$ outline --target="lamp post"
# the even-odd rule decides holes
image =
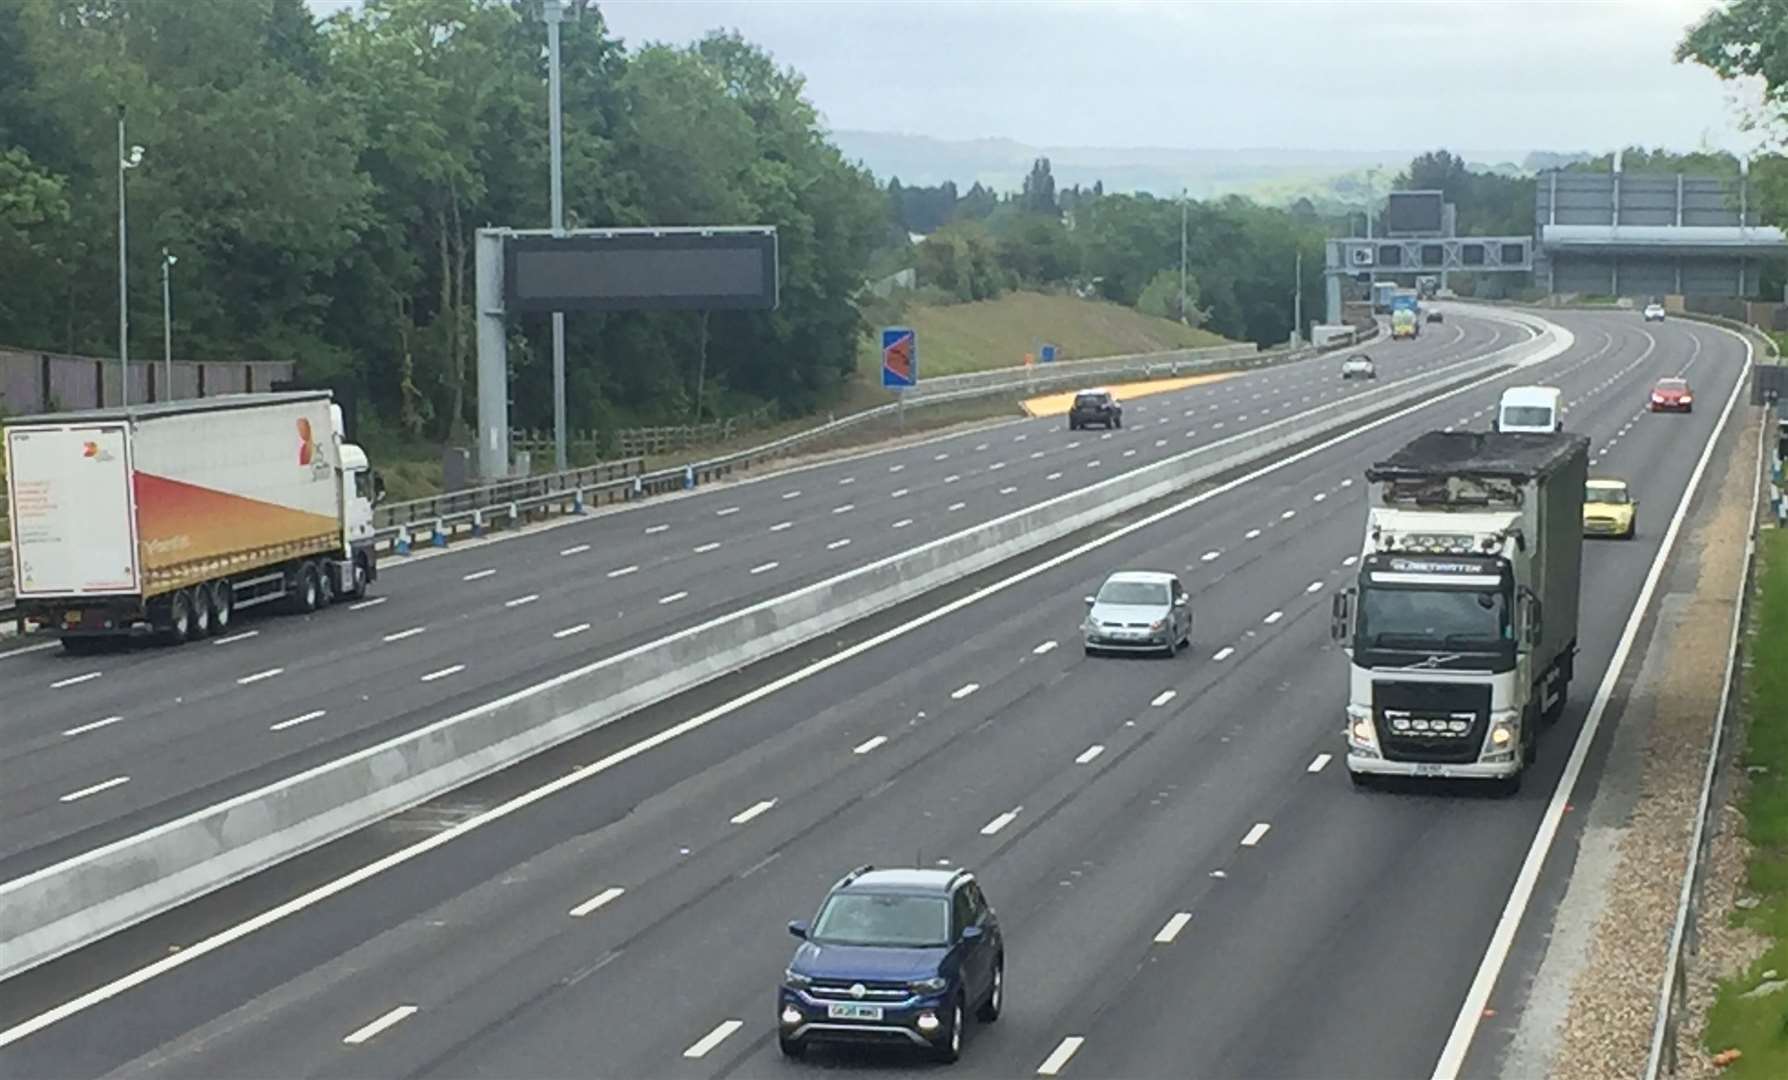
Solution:
[[[119,309],[119,343],[121,382],[120,405],[129,405],[127,256],[127,226],[125,184],[126,171],[140,165],[143,157],[143,146],[132,146],[127,155],[125,140],[125,106],[121,103],[117,107],[117,137],[119,216],[118,239]]]
[[[561,80],[560,68],[560,25],[563,20],[563,0],[544,0],[543,18],[547,28],[549,57],[549,132],[551,171],[550,188],[552,228],[556,236],[563,233]],[[555,472],[568,470],[564,313],[556,311],[552,315],[553,349],[553,391]]]
[[[1183,186],[1180,199],[1181,204],[1180,271],[1179,310],[1180,320],[1183,325],[1187,324],[1186,306],[1187,286],[1187,192]]]
[[[174,397],[171,361],[171,268],[178,260],[163,246],[161,264],[162,300],[163,300],[164,376],[163,390],[164,400],[170,400]]]

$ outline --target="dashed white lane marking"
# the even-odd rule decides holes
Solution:
[[[1088,468],[1095,468],[1099,467],[1101,463],[1099,459],[1094,459],[1086,464]]]
[[[1047,1076],[1056,1076],[1074,1055],[1085,1041],[1082,1036],[1066,1036],[1036,1070],[1038,1075]]]
[[[845,504],[835,508],[831,511],[835,515],[851,512],[855,509],[854,504]]]
[[[609,578],[617,578],[637,572],[639,568],[637,565],[629,565],[608,572],[606,576]]]
[[[1167,446],[1167,440],[1163,439],[1157,439],[1153,445],[1157,448],[1161,448]]]
[[[947,512],[954,512],[962,509],[967,505],[962,502],[957,502],[947,506]]]
[[[1121,456],[1126,458],[1136,455],[1136,449],[1130,449],[1125,451]]]
[[[1352,478],[1344,478],[1342,481],[1340,486],[1344,488],[1352,486],[1354,482]]]
[[[1018,489],[1014,486],[1007,486],[1001,488],[998,493],[1001,495],[1009,495],[1015,493]]]
[[[270,678],[275,677],[283,673],[285,669],[281,666],[238,678],[236,682],[240,685],[249,685]]]
[[[1105,748],[1102,744],[1093,744],[1074,759],[1076,764],[1089,764],[1104,752]]]
[[[941,452],[934,456],[934,461],[943,461],[949,459],[949,454],[946,452]]]
[[[1049,473],[1044,479],[1051,481],[1060,479],[1063,475],[1060,471]]]
[[[1270,625],[1277,623],[1283,616],[1283,612],[1279,610],[1275,610],[1267,615],[1263,621],[1265,624]]]
[[[1081,444],[1078,440],[1069,442],[1066,448],[1071,450],[1079,448]]]
[[[122,721],[123,717],[119,715],[115,715],[103,719],[61,731],[62,736],[74,736],[101,729]]]
[[[950,474],[944,478],[944,483],[949,484],[957,482],[961,479],[959,474]]]
[[[848,538],[843,538],[831,542],[826,545],[827,550],[836,550],[849,545],[852,541]]]
[[[405,630],[383,635],[382,640],[387,643],[401,640],[418,635],[426,631],[426,626],[417,626]]]
[[[988,466],[988,472],[1003,470],[1005,467],[1005,462],[996,462]]]
[[[762,800],[736,814],[730,819],[730,823],[736,825],[745,824],[768,811],[776,805],[777,799]]]
[[[956,700],[960,700],[975,693],[979,688],[979,684],[971,682],[959,688],[951,694],[952,699]]]
[[[703,1057],[742,1027],[743,1021],[736,1019],[730,1019],[725,1021],[684,1051],[683,1057],[698,1059]]]
[[[1241,842],[1241,846],[1249,847],[1256,846],[1271,828],[1271,824],[1262,822],[1255,825],[1250,829]]]
[[[466,664],[456,664],[421,676],[419,681],[430,682],[452,676],[465,670]]]
[[[891,528],[898,529],[908,527],[913,523],[912,519],[908,518],[894,522]]]
[[[1221,551],[1213,550],[1205,553],[1201,556],[1201,561],[1207,562],[1212,561],[1220,557]]]
[[[728,506],[720,509],[716,511],[716,516],[723,517],[738,513],[741,509],[737,506]]]
[[[784,500],[790,500],[798,497],[803,493],[799,490],[792,490],[785,493],[780,497]]]
[[[894,498],[896,499],[904,497],[909,494],[909,489],[903,488],[894,490],[890,495],[890,498]]]
[[[586,622],[577,624],[554,632],[552,636],[556,639],[562,639],[573,636],[591,629],[591,624]]]
[[[1113,433],[1107,432],[1100,436],[1101,441],[1109,440],[1113,437]]]
[[[349,610],[353,611],[357,611],[384,604],[390,597],[377,597],[350,605]]]
[[[988,836],[996,834],[1016,819],[1023,807],[1018,807],[1013,810],[1001,813],[980,829],[981,835]]]
[[[661,533],[668,530],[669,524],[659,524],[647,527],[644,531],[647,535]]]
[[[1306,589],[1306,593],[1314,593],[1320,591],[1323,587],[1323,582],[1319,580],[1310,583]]]
[[[707,553],[718,549],[721,545],[717,542],[710,542],[696,546],[691,550],[695,553]]]
[[[1233,647],[1224,647],[1212,655],[1213,661],[1221,661],[1226,659],[1235,652]]]
[[[349,1034],[343,1040],[344,1044],[355,1045],[365,1043],[391,1027],[419,1011],[419,1007],[414,1005],[403,1005],[395,1008],[371,1022]]]
[[[776,568],[780,565],[776,560],[759,565],[750,569],[749,573],[753,575],[764,573]]]
[[[1326,492],[1318,492],[1313,497],[1312,501],[1317,502],[1325,501],[1328,496]]]
[[[1151,702],[1151,707],[1161,707],[1166,705],[1177,696],[1177,692],[1173,690],[1169,689],[1156,696]]]
[[[1288,520],[1292,518],[1296,515],[1295,509],[1288,509],[1282,512],[1281,517],[1282,520]]]
[[[625,893],[625,889],[618,887],[610,887],[569,910],[568,914],[575,918],[581,918],[605,906],[621,896]]]
[[[890,466],[888,471],[891,473],[897,473],[904,470],[906,466],[903,464],[896,464]]]
[[[1040,459],[1045,455],[1045,451],[1035,451],[1029,455],[1032,460]]]
[[[1358,560],[1358,555],[1349,555],[1342,562],[1342,566],[1352,567]]]
[[[792,522],[784,521],[775,524],[771,526],[769,531],[775,532],[787,530],[792,526]]]
[[[325,710],[316,710],[270,725],[269,731],[281,731],[322,717],[328,714]]]
[[[685,591],[679,591],[660,598],[657,602],[661,605],[671,604],[681,600],[689,594]]]
[[[1025,441],[1029,436],[1025,434],[1017,434],[1012,441],[1019,442]]]
[[[1245,534],[1245,539],[1250,540],[1257,538],[1261,535],[1261,529],[1255,528]]]
[[[539,594],[528,594],[505,602],[505,608],[513,608],[527,605],[539,599]]]
[[[1224,422],[1220,421],[1213,425],[1213,430],[1218,430],[1222,429],[1226,426]]]
[[[1307,768],[1307,772],[1312,773],[1320,773],[1332,759],[1330,753],[1319,753],[1313,760]]]
[[[98,671],[94,671],[77,676],[70,677],[50,683],[50,689],[60,689],[86,682],[101,677],[102,673]]]
[[[1189,912],[1180,912],[1173,915],[1155,935],[1154,940],[1155,944],[1171,944],[1190,921],[1192,917]]]
[[[487,568],[466,574],[462,576],[462,581],[472,581],[479,580],[493,576],[497,572],[495,568]]]
[[[560,557],[568,557],[588,551],[591,545],[587,544],[579,544],[560,550]]]
[[[1034,647],[1032,651],[1034,655],[1043,655],[1054,650],[1057,646],[1057,642],[1053,640],[1047,640]]]
[[[129,782],[130,776],[117,776],[94,785],[60,796],[59,801],[65,803],[73,802],[92,795]]]
[[[853,754],[862,755],[869,753],[883,745],[888,741],[885,735],[876,735],[853,747]]]
[[[259,636],[260,630],[250,630],[216,639],[211,643],[215,646],[227,645]]]
[[[849,485],[855,483],[855,476],[848,476],[840,479],[837,483],[841,486]]]

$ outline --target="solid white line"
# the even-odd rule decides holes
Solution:
[[[1539,825],[1473,981],[1432,1074],[1434,1080],[1453,1080],[1461,1069],[1531,898],[1597,731],[1645,618],[1651,601],[1707,467],[1736,405],[1747,386],[1754,357],[1750,340],[1734,333],[1745,345],[1745,362],[1733,391],[1694,468],[1636,600],[1580,731],[1564,770]]]
[[[684,1051],[684,1058],[702,1058],[743,1026],[743,1021],[735,1019],[729,1019],[720,1024],[708,1034]]]
[[[1055,1048],[1037,1069],[1037,1075],[1056,1076],[1074,1055],[1085,1041],[1082,1036],[1068,1036]]]
[[[1192,918],[1191,914],[1187,912],[1179,912],[1172,916],[1157,933],[1154,938],[1154,944],[1171,944]]]
[[[727,516],[738,513],[740,509],[737,505],[720,509],[716,511],[716,516]]]
[[[101,672],[95,671],[76,676],[67,678],[51,683],[50,688],[59,689],[89,681],[101,677]]]
[[[215,646],[221,646],[253,638],[259,636],[260,630],[250,630],[216,639],[211,643]]]
[[[577,624],[554,632],[552,636],[556,639],[563,639],[586,631],[591,628],[591,624],[586,622]]]
[[[661,605],[665,605],[677,602],[684,598],[689,594],[685,591],[680,591],[660,598],[657,602]]]
[[[960,700],[976,692],[979,688],[979,684],[972,682],[959,688],[951,694],[952,699],[956,700]]]
[[[358,602],[349,606],[349,611],[357,611],[384,604],[390,597],[377,597],[367,600]]]
[[[1331,760],[1331,755],[1327,753],[1319,753],[1313,760],[1307,768],[1307,772],[1312,773],[1318,773],[1322,771]]]
[[[1021,807],[1000,814],[980,829],[981,835],[988,836],[996,834],[1018,817]]]
[[[1093,744],[1074,759],[1076,764],[1089,764],[1100,756],[1106,748],[1101,744]]]
[[[852,541],[848,538],[843,538],[826,544],[827,550],[835,550],[849,545]]]
[[[749,574],[756,575],[777,568],[780,564],[776,561],[771,561],[757,566],[750,569]]]
[[[1268,625],[1272,625],[1279,621],[1283,616],[1283,612],[1279,610],[1275,610],[1267,615],[1262,622]]]
[[[1151,706],[1156,707],[1161,707],[1167,704],[1177,696],[1177,692],[1171,689],[1169,689],[1160,694],[1151,701]]]
[[[119,715],[115,715],[90,723],[65,730],[60,733],[65,736],[74,736],[103,728],[122,721],[123,717]]]
[[[235,681],[240,685],[249,685],[253,683],[277,676],[283,673],[285,669],[281,667],[277,667],[239,678]]]
[[[608,572],[606,576],[611,579],[629,575],[638,571],[639,567],[636,565],[629,565]]]
[[[585,552],[589,550],[592,545],[586,544],[580,544],[560,550],[560,557],[567,557]]]
[[[717,542],[711,542],[696,546],[691,550],[695,553],[707,553],[718,549],[721,545]]]
[[[453,675],[465,670],[465,664],[456,664],[421,676],[419,681],[430,682]]]
[[[269,731],[281,731],[315,719],[321,718],[326,715],[326,710],[315,710],[296,717],[270,725]]]
[[[568,913],[571,917],[581,918],[597,910],[623,895],[625,890],[619,887],[610,887],[588,900],[570,909]]]
[[[344,1044],[358,1045],[368,1041],[384,1031],[412,1015],[418,1011],[418,1007],[413,1005],[404,1005],[395,1008],[368,1024],[358,1029],[343,1039]]]
[[[646,528],[644,532],[648,535],[664,532],[670,527],[668,524],[658,524]]]
[[[913,523],[911,518],[902,519],[894,523],[891,527],[897,529],[908,527]]]
[[[733,816],[730,820],[731,824],[740,825],[747,823],[771,809],[776,803],[777,799],[767,799],[759,802]]]
[[[1221,661],[1233,654],[1235,650],[1231,647],[1224,647],[1212,655],[1213,661]]]
[[[784,521],[771,526],[770,531],[774,532],[786,530],[792,526],[792,522]]]
[[[871,752],[887,742],[887,737],[882,735],[876,735],[852,748],[854,754],[861,755]]]
[[[10,658],[55,648],[59,646],[59,641],[51,641],[43,643],[24,647],[0,653],[0,661]]]
[[[1250,847],[1256,846],[1272,827],[1267,823],[1256,823],[1249,831],[1241,842],[1242,846]]]
[[[426,626],[417,626],[405,630],[384,635],[382,639],[385,643],[393,642],[418,635],[426,631]]]
[[[129,782],[130,776],[118,776],[97,784],[60,796],[59,801],[65,803],[76,801],[94,794]]]
[[[462,575],[462,581],[470,581],[479,580],[493,576],[497,572],[495,568],[487,568]]]
[[[1053,650],[1057,647],[1057,643],[1053,640],[1047,640],[1036,646],[1032,651],[1034,655],[1043,655]]]
[[[529,594],[505,602],[505,608],[513,608],[521,606],[537,601],[539,598],[539,594]]]

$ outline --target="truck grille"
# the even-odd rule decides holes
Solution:
[[[1380,747],[1388,761],[1463,763],[1475,761],[1482,746],[1488,723],[1490,696],[1489,687],[1445,683],[1375,682],[1373,688],[1373,712]]]

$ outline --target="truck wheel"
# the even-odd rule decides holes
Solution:
[[[307,613],[313,612],[323,605],[322,592],[323,587],[315,563],[307,562],[300,568],[299,593],[300,612]]]
[[[368,588],[368,574],[365,560],[357,555],[352,562],[352,586],[346,595],[348,599],[359,600],[365,596]]]
[[[210,602],[212,633],[221,636],[227,633],[233,621],[233,603],[234,589],[227,580],[213,581],[207,588]]]
[[[187,590],[181,589],[173,593],[166,602],[165,612],[158,630],[158,638],[164,645],[178,645],[188,640],[193,622],[191,596]]]
[[[192,588],[189,593],[190,597],[191,620],[188,637],[191,640],[197,640],[211,636],[214,632],[209,590],[206,585],[202,584]]]

